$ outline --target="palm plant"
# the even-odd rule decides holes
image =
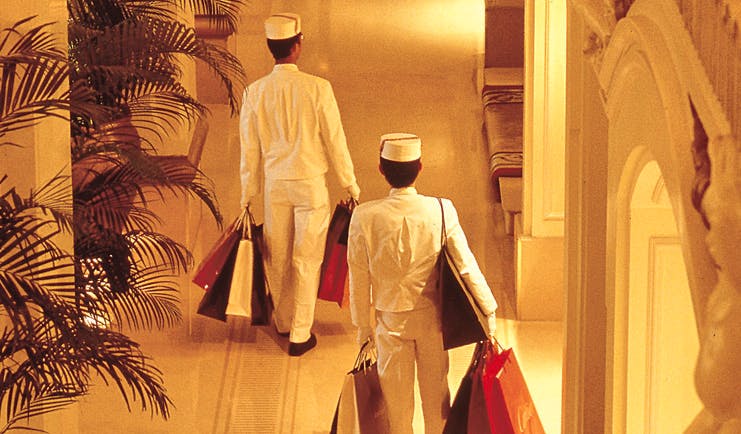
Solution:
[[[0,301],[8,324],[0,334],[0,413],[7,424],[0,432],[18,428],[27,418],[65,407],[87,392],[94,373],[117,385],[129,409],[136,400],[142,407],[167,419],[170,405],[160,373],[141,352],[138,345],[122,333],[124,328],[166,327],[181,320],[174,276],[188,269],[193,259],[184,245],[156,231],[160,220],[149,204],[180,194],[192,195],[204,203],[220,224],[221,218],[209,181],[187,157],[157,155],[157,149],[176,129],[185,128],[206,113],[206,108],[180,84],[182,55],[203,60],[219,76],[228,93],[232,113],[236,113],[237,99],[233,90],[243,77],[242,66],[233,55],[198,38],[193,29],[178,22],[174,6],[188,6],[197,13],[212,15],[217,26],[234,29],[240,1],[229,0],[163,0],[68,0],[69,20],[68,52],[59,49],[45,24],[24,30],[30,20],[23,20],[0,34],[0,145],[20,145],[5,138],[8,132],[34,125],[47,116],[69,116],[71,128],[72,180],[59,176],[28,197],[22,197],[12,188],[0,189]],[[75,253],[65,253],[55,245],[55,237],[64,229],[72,232]],[[70,91],[61,91],[68,79]],[[72,198],[65,196],[71,183]]]
[[[227,91],[232,114],[236,112],[237,104],[233,80],[242,80],[243,72],[240,62],[227,51],[198,38],[194,30],[176,21],[175,0],[68,0],[71,113],[76,271],[79,303],[100,306],[96,316],[108,324],[124,324],[136,328],[165,327],[181,320],[173,275],[187,270],[193,260],[184,245],[156,231],[160,220],[149,205],[156,200],[163,200],[174,193],[194,196],[205,204],[220,225],[221,219],[211,186],[195,165],[184,157],[157,155],[157,148],[171,133],[192,123],[206,112],[206,108],[191,95],[180,82],[181,71],[179,55],[202,60],[217,74]],[[214,14],[218,26],[235,27],[239,3],[231,0],[191,0],[190,7],[201,13]]]
[[[74,257],[57,246],[55,240],[61,231],[69,231],[73,226],[72,203],[68,178],[57,176],[27,197],[20,196],[13,187],[5,188],[6,177],[0,178],[0,316],[2,323],[0,334],[0,421],[0,432],[32,428],[24,425],[31,417],[64,408],[86,393],[92,376],[96,373],[117,384],[127,404],[137,399],[144,408],[167,417],[170,403],[163,386],[161,374],[140,351],[138,345],[121,333],[101,327],[93,320],[95,311],[88,305],[78,303],[74,274]],[[24,20],[0,32],[0,86],[3,96],[0,100],[0,139],[6,140],[8,133],[34,125],[48,116],[62,116],[69,107],[68,93],[62,90],[68,77],[66,60],[45,23],[25,30],[30,20]],[[2,141],[3,145],[22,146],[17,143]]]

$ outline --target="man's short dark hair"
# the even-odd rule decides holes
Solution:
[[[293,37],[285,39],[275,40],[271,39],[267,39],[267,45],[275,60],[278,60],[289,56],[292,47],[296,43],[302,38],[300,33]]]
[[[421,169],[421,163],[419,159],[407,162],[398,162],[380,158],[380,164],[385,178],[390,185],[395,188],[400,188],[412,185],[416,179]]]

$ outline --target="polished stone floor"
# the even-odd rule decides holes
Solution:
[[[308,1],[272,2],[271,11],[293,10],[304,16],[304,48],[299,68],[329,78],[336,93],[362,193],[360,201],[381,197],[389,191],[377,170],[378,137],[386,132],[412,132],[422,137],[424,169],[416,186],[422,194],[450,197],[456,205],[469,242],[499,302],[498,336],[503,345],[514,348],[548,434],[560,433],[562,324],[516,321],[511,301],[514,293],[513,242],[504,232],[501,210],[493,200],[487,173],[487,153],[483,141],[480,97],[476,85],[476,73],[483,48],[483,1],[447,0],[445,6],[425,0],[399,2],[391,0],[336,2]],[[140,402],[133,402],[131,414],[113,386],[96,385],[70,423],[46,429],[59,433],[328,433],[345,371],[351,368],[357,350],[348,309],[323,301],[318,302],[315,329],[319,345],[301,358],[290,358],[286,353],[287,342],[269,328],[248,326],[242,319],[230,319],[226,324],[198,316],[193,311],[202,291],[183,278],[184,324],[173,330],[138,334],[144,350],[163,372],[173,406],[168,422],[139,411]],[[221,170],[214,150],[205,149],[202,169],[212,176],[217,186],[226,214],[237,214],[236,169]],[[469,362],[471,346],[452,350],[449,381],[453,394]],[[191,224],[204,226],[198,242],[202,251],[217,235],[207,222],[198,220]],[[211,135],[223,126],[235,130],[235,122],[216,119]],[[423,432],[419,408],[415,414],[415,432]],[[329,184],[334,199],[343,198],[337,185]],[[233,130],[230,152],[235,152]]]

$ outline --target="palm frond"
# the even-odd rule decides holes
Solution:
[[[97,329],[104,344],[91,354],[92,366],[106,383],[111,380],[117,385],[126,404],[128,409],[131,410],[131,404],[138,400],[142,411],[149,409],[152,415],[159,414],[165,419],[169,418],[169,408],[172,403],[166,393],[162,379],[162,372],[150,363],[151,359],[143,355],[139,349],[138,344],[122,334],[103,329]]]
[[[121,220],[117,218],[123,214],[117,212],[139,204],[146,204],[153,199],[147,192],[152,191],[159,195],[160,200],[167,200],[168,193],[178,195],[182,193],[190,194],[200,199],[211,211],[218,223],[222,220],[216,197],[212,193],[213,189],[208,180],[199,169],[182,156],[152,156],[132,149],[126,155],[129,161],[109,160],[107,165],[102,165],[98,173],[91,167],[88,172],[89,176],[84,183],[75,182],[75,202],[80,206],[86,206],[85,213],[95,212],[102,218],[98,221],[109,227],[121,227]]]
[[[60,172],[40,187],[32,191],[28,201],[29,205],[36,210],[40,210],[45,216],[48,213],[55,223],[61,230],[71,232],[73,221],[73,216],[71,180],[69,176],[63,175]]]
[[[202,15],[208,17],[210,24],[219,30],[226,30],[230,32],[235,32],[237,27],[241,7],[245,4],[240,0],[187,0],[189,8],[193,10],[196,15]]]
[[[100,29],[116,25],[131,15],[131,11],[126,6],[126,1],[114,0],[68,0],[67,5],[70,21],[76,23],[81,24],[89,28]]]
[[[170,271],[175,272],[187,271],[193,263],[193,257],[184,245],[162,234],[156,232],[133,231],[124,235],[129,245],[132,257],[133,264],[159,264],[170,267]]]
[[[235,81],[238,87],[244,82],[244,71],[239,60],[225,49],[209,43],[197,37],[194,30],[176,21],[168,21],[147,17],[134,17],[122,22],[113,27],[94,33],[90,31],[75,31],[79,38],[71,48],[70,55],[76,62],[72,69],[71,74],[74,80],[87,76],[92,76],[94,71],[91,67],[114,66],[126,66],[167,75],[174,79],[179,79],[178,71],[171,68],[177,64],[173,56],[179,54],[204,61],[218,77],[227,91],[232,111],[236,113],[238,101],[234,91]],[[106,46],[116,46],[118,50],[101,50]],[[135,82],[130,82],[128,88]],[[114,94],[110,99],[116,99]]]
[[[10,132],[29,127],[48,116],[64,117],[63,112],[69,109],[69,95],[67,91],[68,71],[66,56],[56,47],[53,34],[45,30],[50,24],[43,24],[22,32],[20,30],[30,19],[18,21],[11,27],[0,32],[0,83],[0,138]]]
[[[37,396],[31,399],[27,402],[25,407],[7,417],[7,422],[0,432],[8,432],[15,430],[33,431],[46,433],[47,431],[31,427],[32,426],[22,425],[23,422],[37,416],[58,411],[65,409],[76,402],[76,397],[69,396],[65,394],[61,394],[53,390],[46,390],[42,389]]]
[[[0,57],[5,57],[13,59],[17,59],[22,63],[29,63],[31,59],[38,58],[61,60],[66,59],[66,52],[62,49],[53,33],[47,30],[53,23],[45,23],[21,32],[19,28],[29,23],[36,18],[32,16],[21,20],[11,26],[0,31]]]
[[[132,269],[127,290],[118,292],[113,290],[110,285],[107,274],[100,267],[97,274],[88,273],[86,283],[98,289],[94,292],[86,292],[81,295],[86,303],[94,303],[101,307],[106,312],[104,317],[109,318],[112,326],[133,329],[149,329],[156,328],[160,329],[178,324],[182,319],[182,314],[179,308],[179,285],[173,275],[165,274],[169,268],[160,266],[153,266],[138,270]]]

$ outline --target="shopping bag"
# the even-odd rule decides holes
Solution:
[[[231,278],[237,254],[238,244],[234,243],[231,251],[225,257],[225,261],[215,280],[207,289],[201,300],[197,309],[197,313],[215,319],[226,322],[227,318],[226,314],[226,310],[228,303]]]
[[[472,355],[472,359],[466,372],[462,378],[454,399],[451,405],[450,411],[443,430],[443,434],[453,434],[466,433],[468,429],[468,420],[473,382],[480,359],[480,354],[483,348],[480,344],[477,344]]]
[[[338,402],[330,433],[335,434],[386,434],[390,432],[387,409],[381,389],[375,360],[374,349],[371,348],[372,344],[368,341],[360,350],[352,370],[346,375]]]
[[[321,268],[320,281],[318,292],[318,299],[336,302],[342,308],[348,271],[347,256],[347,248],[349,225],[352,212],[357,203],[353,198],[346,201],[340,201],[336,206],[329,224],[325,246],[324,256]]]
[[[442,201],[438,198],[443,216],[442,220],[441,243],[442,247],[435,265],[435,274],[437,278],[438,292],[441,296],[441,318],[444,349],[449,349],[488,339],[488,323],[486,314],[480,308],[466,282],[462,279],[458,270],[447,249],[447,236]]]
[[[345,376],[335,412],[330,432],[332,434],[359,434],[359,423],[355,397],[355,384],[353,376],[349,374]]]
[[[354,382],[356,401],[360,430],[361,434],[369,433],[378,434],[388,433],[390,430],[388,419],[388,414],[381,388],[377,370],[377,366],[374,361],[372,364],[354,374]]]
[[[494,357],[490,357],[483,366],[482,382],[487,403],[488,416],[492,434],[512,434],[516,433],[535,434],[544,434],[544,430],[536,410],[523,375],[521,371],[513,350],[510,348],[497,353]],[[487,342],[490,354],[492,344]]]
[[[255,263],[254,260],[254,244],[252,238],[251,228],[254,226],[254,219],[247,206],[240,217],[240,223],[238,226],[238,231],[241,235],[237,251],[234,268],[231,280],[226,314],[250,318],[252,315],[252,309],[251,304]]]
[[[240,240],[240,235],[236,228],[239,223],[239,219],[237,219],[225,230],[209,252],[199,264],[192,279],[194,283],[206,290],[212,286],[222,271],[229,255]]]
[[[467,428],[466,433],[471,434],[494,434],[491,428],[485,392],[485,388],[482,376],[487,354],[484,350],[479,353],[479,359],[472,376],[470,395],[470,402],[468,407],[468,411],[466,424]],[[483,343],[479,343],[478,346],[483,346]]]
[[[263,231],[263,225],[252,225],[251,226],[251,232],[253,248],[254,265],[253,272],[251,299],[251,325],[270,325],[274,306],[273,301],[267,283],[264,265],[264,252],[265,247]]]

